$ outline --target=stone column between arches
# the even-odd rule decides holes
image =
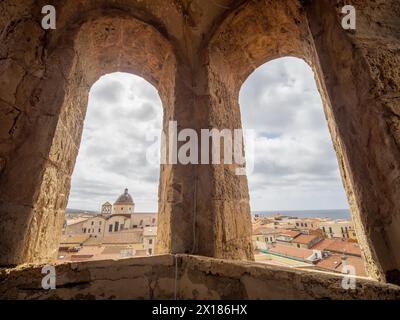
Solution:
[[[398,94],[400,90],[400,70],[399,49],[400,29],[398,23],[398,15],[400,8],[398,1],[386,1],[377,7],[368,0],[355,6],[357,14],[357,25],[355,31],[346,31],[341,26],[341,9],[346,3],[342,1],[317,1],[305,7],[319,62],[316,69],[325,102],[328,120],[337,153],[342,176],[350,205],[359,243],[362,249],[367,271],[372,278],[400,285],[400,145],[399,125],[400,121],[400,102]]]
[[[169,185],[160,185],[160,195],[159,212],[160,216],[157,241],[157,249],[158,253],[170,252],[175,253],[188,253],[219,258],[253,260],[253,255],[251,241],[251,220],[246,176],[235,175],[236,165],[225,165],[221,156],[221,164],[206,164],[202,163],[185,165],[177,164],[169,167],[173,174]],[[199,61],[194,68],[190,64],[178,60],[176,77],[174,115],[173,120],[177,121],[178,131],[188,128],[196,130],[198,137],[199,163],[201,159],[201,129],[241,129],[240,113],[228,109],[231,105],[233,96],[229,97],[228,89],[222,82],[218,82],[210,72],[207,62]],[[210,147],[208,154],[211,163],[212,156]],[[178,148],[184,144],[180,141]],[[166,229],[169,221],[170,229]],[[170,219],[167,223],[165,216]],[[167,191],[162,192],[166,187]]]

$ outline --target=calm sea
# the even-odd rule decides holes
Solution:
[[[280,213],[278,214],[302,218],[314,218],[319,217],[319,218],[342,219],[351,219],[350,210],[346,209],[334,209],[330,210],[300,210],[296,211],[292,210],[285,211],[285,210],[281,211],[277,210],[278,211],[253,211],[252,213],[253,215],[257,214],[265,216],[271,216],[269,215]]]

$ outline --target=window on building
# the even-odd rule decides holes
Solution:
[[[149,239],[148,243],[151,245],[153,243],[153,239]]]
[[[113,228],[113,226],[111,223],[109,226],[109,232],[112,232]]]
[[[83,233],[86,233],[87,229],[85,228],[83,228]]]
[[[101,229],[99,227],[98,232],[101,233]]]
[[[116,221],[114,226],[114,230],[116,233],[119,229],[119,223],[120,222]]]

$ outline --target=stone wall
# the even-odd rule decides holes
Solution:
[[[178,129],[241,129],[241,120],[238,96],[241,85],[254,69],[272,59],[289,55],[303,58],[313,67],[324,104],[324,108],[363,253],[370,276],[383,281],[400,284],[400,204],[399,95],[399,2],[395,0],[355,0],[358,19],[357,32],[346,31],[340,27],[342,1],[254,0],[218,0],[219,5],[205,4],[203,0],[186,1],[142,0],[55,1],[57,12],[57,29],[44,31],[41,27],[41,9],[48,1],[24,1],[2,0],[0,4],[0,149],[0,265],[14,265],[50,261],[56,256],[64,212],[70,189],[70,180],[79,146],[86,109],[89,88],[98,77],[107,72],[120,71],[131,72],[142,76],[158,89],[164,108],[163,130],[167,131],[168,121],[178,120]],[[236,165],[163,165],[160,169],[158,237],[157,249],[159,253],[188,253],[227,259],[252,260],[250,212],[247,177],[234,175]]]
[[[376,279],[400,284],[400,201],[400,162],[400,152],[397,130],[400,108],[400,101],[398,96],[400,85],[399,59],[400,41],[400,26],[398,17],[400,13],[400,3],[396,1],[354,1],[353,5],[357,8],[357,22],[356,31],[346,31],[341,28],[341,8],[345,5],[345,1],[318,1],[306,7],[307,14],[317,56],[316,73],[320,83],[321,94],[325,102],[325,111],[336,151],[358,238],[369,274]]]
[[[200,53],[205,37],[225,10],[219,6],[204,8],[199,2],[189,5],[179,1],[143,1],[125,0],[111,1],[104,0],[96,2],[72,1],[57,3],[57,29],[45,31],[40,28],[42,1],[23,1],[18,7],[9,0],[1,3],[4,14],[2,22],[0,66],[3,84],[0,94],[2,133],[0,151],[1,180],[0,185],[0,254],[0,265],[14,265],[26,262],[38,263],[51,260],[56,256],[63,216],[69,193],[71,176],[79,146],[86,109],[89,88],[94,81],[107,72],[122,71],[134,73],[145,78],[158,89],[164,108],[163,128],[166,133],[170,119],[178,121],[179,128],[207,128],[215,125],[209,117],[210,102],[207,93],[207,69],[201,63],[205,56]],[[248,203],[226,216],[232,206],[230,197],[221,198],[213,190],[224,183],[224,175],[215,176],[213,166],[177,165],[162,165],[160,169],[159,204],[159,235],[157,241],[158,252],[189,253],[201,253],[205,255],[236,258],[252,258],[250,235],[250,215]],[[240,239],[227,250],[223,251],[223,240],[228,239]],[[205,198],[219,197],[218,205],[210,208]],[[246,178],[242,178],[244,188],[243,199],[248,199]],[[237,227],[225,225],[232,222],[232,215],[237,216]],[[221,226],[216,229],[210,227],[218,220]],[[226,1],[226,5],[234,7],[234,1]],[[245,226],[242,232],[238,226]]]
[[[357,31],[346,31],[341,26],[343,1],[277,1],[261,2],[255,1],[245,3],[232,12],[216,29],[208,47],[209,53],[210,87],[214,100],[211,105],[216,107],[211,120],[230,126],[240,125],[240,111],[238,103],[239,91],[243,82],[254,69],[276,57],[295,56],[304,59],[313,68],[324,106],[324,110],[334,146],[360,244],[369,274],[374,278],[400,284],[399,259],[400,235],[399,184],[399,166],[400,152],[397,134],[399,105],[398,101],[399,83],[399,23],[398,16],[400,8],[398,1],[355,1],[357,16]],[[245,190],[246,182],[233,181],[236,191]],[[229,181],[224,181],[224,195],[235,188],[229,188]]]
[[[346,290],[341,287],[342,277],[338,275],[273,267],[247,262],[237,262],[197,256],[177,255],[166,255],[143,258],[134,258],[117,261],[103,261],[61,264],[56,266],[57,289],[48,291],[41,288],[42,277],[41,266],[31,267],[27,266],[14,269],[5,269],[0,271],[0,299],[148,299],[237,299],[241,300],[254,299],[379,299],[400,300],[400,287],[357,278],[355,290]]]

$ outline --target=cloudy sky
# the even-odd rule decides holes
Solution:
[[[244,128],[256,130],[257,138],[255,146],[255,164],[253,173],[248,176],[252,210],[286,210],[337,209],[348,208],[347,202],[340,177],[336,156],[334,152],[321,101],[311,68],[302,60],[295,58],[281,58],[265,64],[253,72],[243,85],[240,95],[242,118]]]
[[[89,102],[80,149],[72,179],[72,185],[68,207],[76,209],[95,210],[100,210],[101,204],[107,201],[113,203],[127,186],[134,199],[137,211],[157,210],[157,202],[159,171],[158,166],[147,163],[145,150],[155,143],[146,137],[147,132],[157,129],[161,132],[162,116],[161,102],[156,89],[146,81],[139,77],[124,73],[113,73],[102,77],[92,86],[89,97]]]
[[[248,79],[243,86],[240,95],[240,103],[244,129],[254,129],[256,134],[255,149],[255,164],[253,172],[248,175],[252,210],[286,210],[339,209],[348,207],[339,174],[337,162],[324,115],[321,100],[310,68],[304,61],[294,58],[285,58],[272,61],[258,68]],[[68,207],[78,209],[99,210],[101,203],[107,201],[114,202],[127,186],[136,203],[136,211],[157,211],[157,205],[159,170],[157,165],[148,163],[146,159],[146,150],[155,143],[145,136],[150,132],[160,132],[162,121],[162,109],[160,100],[156,89],[140,77],[122,73],[114,73],[102,77],[93,86],[90,92],[88,111],[86,118],[82,141],[72,180],[72,186]]]

